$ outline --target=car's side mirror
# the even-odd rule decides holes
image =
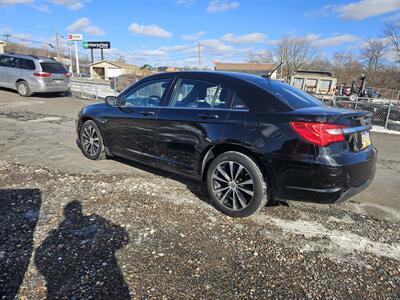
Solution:
[[[117,106],[118,104],[118,98],[114,96],[107,96],[105,99],[105,101],[108,105],[113,106]]]

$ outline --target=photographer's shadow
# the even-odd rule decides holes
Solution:
[[[57,299],[61,298],[76,299],[130,299],[128,286],[124,280],[123,276],[114,253],[128,243],[128,234],[124,229],[97,215],[83,216],[80,202],[72,201],[65,206],[64,211],[65,218],[56,230],[52,231],[41,245],[35,250],[35,263],[41,274],[45,277],[47,284],[47,293],[48,299]]]

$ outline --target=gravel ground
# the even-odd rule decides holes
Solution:
[[[266,207],[259,215],[245,219],[233,219],[220,214],[210,204],[202,186],[195,182],[151,174],[126,175],[71,173],[5,161],[0,162],[0,299],[60,299],[196,298],[208,299],[221,298],[337,299],[400,299],[400,236],[398,219],[389,220],[347,210],[341,206],[302,205],[295,203]]]

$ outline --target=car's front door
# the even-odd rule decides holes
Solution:
[[[203,152],[221,138],[229,111],[230,100],[232,96],[231,90],[220,83],[190,78],[180,78],[177,81],[169,101],[159,112],[157,123],[157,141],[160,157],[160,161],[163,167],[189,175],[194,175],[198,174],[198,170],[200,158]]]
[[[20,71],[18,67],[18,58],[10,56],[5,55],[1,55],[0,58],[0,81],[2,86],[11,88],[15,89],[16,88],[15,84],[19,77]]]
[[[148,163],[156,163],[158,154],[155,138],[156,120],[160,105],[165,92],[168,87],[171,80],[169,78],[149,80],[132,87],[119,96],[119,105],[110,107],[105,122],[105,131],[106,139],[112,153],[121,156],[137,160]]]

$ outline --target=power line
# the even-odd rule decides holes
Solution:
[[[40,41],[37,41],[24,38],[17,37],[11,34],[2,34],[2,36],[6,37],[7,41],[8,42],[10,38],[13,39],[28,42],[33,43],[46,45],[52,48],[54,48],[53,44]]]

